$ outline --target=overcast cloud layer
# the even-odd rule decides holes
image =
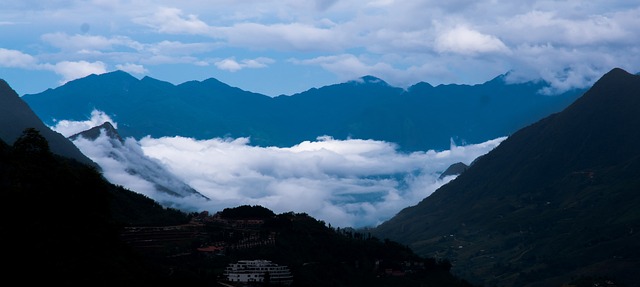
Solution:
[[[162,0],[67,0],[63,1],[3,0],[0,12],[0,76],[6,80],[21,94],[38,92],[85,75],[121,69],[137,76],[146,75],[176,83],[213,77],[240,88],[269,95],[289,94],[370,74],[381,78],[393,85],[405,87],[420,81],[432,83],[481,83],[509,70],[513,81],[543,79],[553,83],[550,93],[577,87],[586,87],[613,67],[620,67],[636,74],[640,69],[640,2],[623,0],[563,1],[537,0],[516,1],[488,0],[421,1],[383,0],[366,1],[304,0],[255,1],[209,0],[174,1]]]
[[[360,139],[340,140],[325,137],[286,148],[251,146],[248,138],[197,140],[182,137],[144,138],[139,141],[129,137],[116,151],[104,135],[93,142],[81,139],[73,141],[85,154],[101,165],[106,178],[112,182],[148,196],[168,206],[199,211],[206,210],[213,213],[226,208],[247,204],[264,206],[278,213],[293,211],[307,213],[336,227],[357,227],[374,226],[390,218],[402,209],[416,204],[456,176],[438,178],[449,165],[459,162],[470,164],[474,159],[496,147],[505,138],[500,138],[475,145],[461,146],[452,145],[450,150],[416,152],[408,154],[397,151],[395,145],[386,142]],[[164,166],[153,170],[168,171],[211,200],[204,200],[200,197],[173,198],[158,192],[150,182],[144,180],[143,176],[126,173],[137,165],[151,166],[143,155]],[[80,122],[61,121],[54,129],[67,136],[100,124],[106,120],[113,122],[104,113],[94,112],[91,120]]]

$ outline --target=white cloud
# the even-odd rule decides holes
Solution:
[[[318,65],[327,70],[337,75],[340,80],[349,80],[366,75],[376,75],[383,78],[389,78],[393,79],[395,75],[401,74],[402,72],[383,62],[368,63],[368,59],[363,59],[351,54],[340,54],[342,55],[327,56],[323,56],[311,59],[302,60],[292,59],[293,63],[304,65]]]
[[[239,63],[233,59],[228,58],[230,59],[226,59],[216,62],[215,64],[218,69],[234,72],[242,69],[243,68],[240,63]]]
[[[134,74],[144,74],[148,72],[149,71],[143,67],[145,66],[136,64],[128,63],[124,63],[126,64],[120,64],[116,65],[116,68],[123,71]]]
[[[398,152],[393,144],[371,140],[336,140],[329,137],[321,137],[316,141],[304,142],[290,148],[262,147],[251,146],[247,138],[198,140],[180,137],[168,137],[156,139],[147,137],[139,141],[145,154],[162,162],[174,173],[196,189],[213,200],[200,208],[216,211],[226,207],[244,204],[260,204],[278,212],[304,212],[337,226],[371,226],[388,219],[403,208],[415,204],[452,178],[438,180],[439,173],[455,162],[469,163],[478,156],[487,152],[501,142],[503,138],[476,145],[456,147],[442,152],[430,151],[405,154]]]
[[[35,68],[37,64],[37,59],[30,55],[24,53],[20,51],[0,48],[0,66],[5,67],[11,67],[31,69]]]
[[[123,36],[117,36],[108,38],[103,36],[95,35],[83,35],[79,34],[71,35],[64,33],[57,32],[55,33],[48,33],[41,36],[41,39],[46,43],[50,44],[51,46],[65,50],[73,51],[88,50],[110,50],[115,48],[115,46],[121,46],[134,49],[135,50],[142,50],[143,46],[142,44]]]
[[[466,55],[474,55],[480,53],[488,53],[497,52],[504,53],[508,52],[508,49],[503,42],[494,36],[484,34],[464,26],[459,26],[444,32],[437,37],[435,43],[435,50],[442,53],[451,52]]]
[[[159,32],[177,34],[183,33],[190,34],[210,34],[210,28],[206,23],[199,19],[197,15],[191,14],[184,15],[183,11],[179,8],[167,7],[158,7],[153,14],[148,16],[135,18],[134,21],[141,24],[157,29]]]
[[[62,61],[54,64],[44,63],[40,63],[36,57],[23,53],[19,51],[0,48],[0,66],[12,68],[22,68],[30,70],[50,70],[63,77],[59,83],[59,84],[63,84],[69,81],[83,77],[92,74],[101,74],[107,71],[105,63],[98,61],[93,62],[81,61]]]
[[[150,73],[167,75],[166,81],[189,78],[202,78],[206,69],[197,68],[218,62],[222,70],[228,71],[251,67],[251,63],[243,63],[241,59],[269,58],[278,62],[278,73],[287,74],[281,84],[245,78],[239,73],[224,73],[225,78],[235,80],[235,86],[251,90],[262,87],[292,89],[288,82],[311,87],[337,79],[360,77],[365,72],[385,79],[391,84],[405,85],[425,81],[433,84],[450,83],[480,83],[508,71],[514,71],[527,79],[546,79],[554,85],[549,89],[557,92],[576,87],[586,87],[594,82],[593,73],[601,75],[616,66],[635,72],[640,70],[638,51],[640,34],[640,4],[633,1],[555,1],[537,0],[509,2],[491,0],[413,1],[374,0],[368,1],[301,0],[269,1],[110,1],[11,1],[3,4],[0,14],[4,38],[1,55],[14,50],[20,58],[1,58],[4,67],[15,69],[33,69],[34,63],[81,62],[95,63],[102,62],[108,68],[124,63],[142,65]],[[307,62],[323,74],[286,61],[292,58]],[[267,65],[260,73],[274,73],[268,63],[258,62],[256,66]],[[528,47],[547,47],[534,56]],[[315,61],[319,59],[338,59],[331,61]],[[280,90],[266,94],[283,94]]]
[[[387,63],[366,57],[360,57],[350,54],[342,54],[331,56],[322,56],[310,59],[290,59],[289,61],[297,65],[318,66],[335,74],[340,81],[347,81],[356,79],[365,75],[374,75],[386,81],[392,85],[406,88],[412,85],[429,78],[431,84],[449,83],[461,77],[462,72],[454,73],[448,69],[459,65],[461,69],[466,69],[470,72],[475,72],[472,68],[478,64],[474,60],[466,59],[461,62],[455,61],[444,62],[435,56],[431,62],[420,65],[412,63],[402,69],[392,66]],[[495,73],[491,77],[503,72],[505,69],[495,69]],[[479,68],[486,72],[486,66]]]
[[[179,56],[197,54],[208,52],[214,50],[218,45],[214,43],[199,42],[191,43],[185,43],[177,41],[170,41],[165,40],[155,43],[145,44],[145,50],[155,55],[164,55],[172,57]]]
[[[225,37],[230,45],[244,47],[261,50],[266,49],[274,49],[282,51],[335,51],[341,49],[345,43],[343,35],[335,29],[319,27],[304,23],[283,23],[267,25],[258,23],[241,23],[228,27],[220,27],[215,29],[218,33],[215,34]]]
[[[263,147],[251,146],[248,138],[197,140],[178,136],[158,138],[145,137],[138,141],[128,137],[124,143],[117,142],[104,135],[93,141],[80,138],[73,141],[83,153],[100,165],[107,179],[113,183],[146,195],[165,205],[190,210],[216,212],[226,208],[247,204],[265,206],[277,213],[293,211],[307,213],[336,227],[360,227],[376,225],[389,219],[403,208],[416,204],[456,176],[439,179],[441,172],[454,163],[461,162],[468,164],[497,146],[505,137],[474,145],[458,146],[452,143],[450,150],[406,153],[398,151],[396,144],[380,141],[356,139],[338,140],[325,136],[290,147]],[[51,128],[67,136],[109,122],[118,127],[107,114],[94,110],[90,119],[76,122],[63,120]],[[164,186],[177,188],[183,195],[187,189],[185,183],[210,200],[197,196],[180,197],[170,196],[158,190],[158,183]]]
[[[218,69],[233,72],[246,68],[264,68],[271,64],[276,62],[272,59],[264,57],[254,59],[245,59],[239,62],[232,58],[223,59],[214,63]]]
[[[69,81],[84,77],[93,74],[102,74],[107,72],[106,64],[100,61],[91,62],[85,61],[64,61],[54,64],[48,64],[44,65],[45,68],[53,71],[57,74],[61,75],[63,79],[60,82],[61,85]]]
[[[89,157],[101,167],[104,177],[111,182],[152,198],[164,206],[181,209],[188,212],[199,210],[189,203],[193,201],[201,205],[208,200],[189,187],[169,172],[158,162],[145,156],[137,141],[132,138],[126,138],[123,142],[109,137],[102,129],[100,135],[94,139],[87,139],[80,136],[72,141],[83,153]]]
[[[534,10],[521,15],[517,15],[506,22],[504,29],[507,35],[514,41],[529,43],[552,43],[555,45],[569,45],[573,46],[596,45],[600,44],[605,45],[616,42],[624,43],[627,42],[629,37],[633,37],[633,33],[623,27],[619,20],[625,16],[621,15],[615,18],[611,18],[610,15],[589,15],[576,19],[564,18],[556,12],[552,11],[542,11]]]
[[[267,65],[275,63],[275,60],[270,58],[264,57],[258,57],[260,58],[242,60],[242,62],[246,68],[262,68],[267,67]]]
[[[106,122],[110,122],[116,129],[118,124],[114,122],[111,117],[104,112],[97,110],[92,110],[90,118],[84,121],[79,121],[61,120],[57,121],[55,126],[50,127],[55,131],[61,134],[66,137],[68,137],[81,132],[89,129],[93,127],[101,125]]]

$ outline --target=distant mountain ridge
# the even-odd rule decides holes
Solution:
[[[503,75],[480,85],[440,85],[435,87],[423,82],[412,86],[406,90],[392,86],[374,76],[366,76],[353,81],[311,89],[294,95],[273,97],[241,90],[214,79],[187,82],[177,85],[147,77],[139,79],[121,71],[92,75],[68,83],[60,87],[22,97],[47,125],[54,125],[57,120],[86,120],[93,109],[104,111],[120,125],[119,132],[125,137],[141,138],[148,135],[155,137],[180,135],[200,139],[219,137],[249,137],[252,144],[262,146],[290,146],[325,135],[339,139],[356,138],[381,140],[396,143],[402,149],[411,151],[432,149],[441,150],[447,149],[452,138],[459,143],[477,143],[507,135],[567,106],[582,94],[583,90],[573,90],[557,96],[544,96],[537,92],[548,85],[542,82],[507,84]]]
[[[408,245],[422,255],[451,259],[456,273],[474,282],[489,286],[560,286],[578,278],[609,278],[621,286],[636,286],[640,280],[640,239],[637,231],[640,227],[640,132],[640,77],[619,69],[613,69],[596,82],[586,93],[563,111],[549,116],[516,132],[487,154],[479,158],[462,174],[414,206],[406,208],[371,232],[377,236],[392,239]]]

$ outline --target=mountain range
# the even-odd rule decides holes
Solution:
[[[65,150],[53,152],[52,146],[73,145],[70,140],[48,129],[3,80],[0,88],[0,107],[12,109],[3,110],[0,127],[0,195],[6,207],[0,210],[0,228],[3,238],[2,275],[4,280],[22,285],[39,285],[45,282],[67,286],[229,286],[223,272],[228,263],[247,259],[270,260],[289,267],[294,277],[291,286],[377,286],[381,287],[430,285],[471,287],[470,283],[451,275],[449,261],[420,257],[404,246],[388,240],[383,241],[351,230],[337,230],[305,214],[286,213],[276,214],[262,207],[230,208],[212,216],[205,212],[196,214],[165,207],[148,197],[108,182],[93,164],[63,155]],[[115,129],[107,123],[71,138],[96,140],[108,134],[110,143],[121,143]],[[26,126],[16,137],[10,132],[17,126]],[[209,254],[211,249],[223,252]]]
[[[510,119],[507,113],[518,114],[523,102],[518,101],[510,107],[492,92],[485,102],[481,95],[468,92],[483,87],[489,92],[515,88],[538,90],[544,83],[506,84],[502,76],[478,86],[437,86],[419,84],[407,90],[398,90],[373,77],[308,91],[298,95],[271,98],[227,86],[212,79],[201,82],[188,82],[177,86],[149,78],[137,79],[121,72],[90,76],[38,95],[27,95],[22,98],[45,102],[44,93],[52,97],[49,101],[64,117],[48,115],[48,126],[62,119],[84,120],[95,107],[115,117],[129,136],[144,136],[155,130],[162,136],[162,126],[171,122],[160,116],[145,118],[153,110],[169,118],[180,115],[185,107],[192,109],[191,121],[202,115],[220,117],[204,137],[217,136],[218,128],[261,119],[271,120],[264,107],[273,108],[275,118],[297,119],[290,126],[329,127],[342,123],[339,115],[350,114],[352,119],[367,113],[367,124],[380,124],[381,133],[395,131],[397,119],[403,118],[408,127],[416,123],[385,108],[425,111],[423,105],[400,108],[395,101],[422,87],[427,90],[449,89],[475,95],[491,109],[464,106],[481,114],[496,114],[488,120],[478,116],[478,125],[469,124],[468,113],[456,113],[455,123],[466,122],[465,131],[485,130],[481,136],[488,136],[495,129],[488,123],[500,117],[514,126],[498,147],[467,165],[452,166],[451,171],[459,175],[414,206],[407,207],[391,219],[374,228],[353,233],[320,228],[322,224],[305,216],[281,215],[270,225],[280,232],[303,232],[279,238],[287,245],[252,250],[248,253],[290,259],[319,259],[323,267],[298,262],[304,278],[329,278],[354,283],[348,276],[335,278],[347,270],[360,275],[359,267],[373,263],[369,252],[388,250],[386,255],[404,260],[414,252],[423,258],[434,258],[439,270],[451,263],[453,278],[444,273],[448,285],[470,286],[457,277],[482,286],[637,286],[640,281],[640,211],[640,132],[640,76],[613,68],[586,91],[575,91],[574,100],[546,109],[530,109],[526,120]],[[75,161],[53,161],[40,151],[43,142],[24,130],[13,144],[2,136],[0,144],[0,185],[8,202],[30,206],[38,211],[19,216],[3,209],[3,231],[22,254],[11,253],[7,260],[18,262],[25,254],[28,262],[35,262],[43,255],[42,267],[52,267],[47,274],[60,281],[80,269],[83,273],[80,277],[93,283],[111,277],[110,283],[122,283],[112,278],[159,281],[198,278],[202,269],[184,277],[171,277],[174,271],[194,271],[192,262],[169,266],[151,264],[143,258],[131,255],[113,236],[120,226],[184,224],[184,213],[158,207],[144,197],[98,180],[97,174],[76,166]],[[1,98],[11,104],[13,113],[0,126],[0,131],[30,112],[27,106],[15,104],[15,94],[7,85]],[[200,87],[204,84],[226,87],[229,92],[211,96],[208,92],[172,95],[172,90],[191,85]],[[228,133],[223,136],[248,136],[274,143],[279,130],[273,127],[254,133]],[[248,105],[252,112],[231,115],[229,102],[245,103],[254,99],[265,105]],[[418,286],[435,282],[386,281],[372,277],[364,277],[382,286]],[[313,102],[318,109],[302,110],[297,103],[293,109],[274,108],[273,102]],[[342,239],[326,244],[337,233],[368,240],[344,248]],[[385,139],[409,149],[438,146],[434,143]],[[359,102],[357,111],[344,107],[323,107],[324,102]],[[449,129],[446,136],[473,142],[470,132],[462,136],[451,134]],[[69,96],[101,98],[95,101],[68,101]],[[561,99],[535,93],[538,103]],[[434,122],[426,121],[417,126],[426,134]],[[109,105],[126,106],[119,114],[109,110]],[[206,109],[194,109],[194,97]],[[11,268],[25,270],[29,265],[20,263]],[[400,92],[391,98],[384,95],[389,90]],[[372,106],[379,98],[387,100],[386,104]],[[325,124],[310,121],[318,117],[326,119]],[[327,265],[339,258],[340,267]],[[341,92],[348,88],[366,93]],[[103,272],[79,261],[104,268]],[[107,107],[94,104],[100,101],[110,103]],[[394,242],[411,248],[403,251]],[[141,87],[155,86],[153,93]],[[163,217],[162,224],[149,219]],[[450,109],[442,119],[453,116]],[[319,248],[305,243],[325,244]],[[61,103],[68,103],[70,109],[66,111]],[[194,131],[201,122],[192,122]],[[444,110],[433,108],[433,115]],[[74,110],[78,118],[68,117]],[[455,100],[445,107],[457,106]],[[443,101],[457,99],[443,96]],[[267,127],[266,122],[253,127]],[[86,190],[100,190],[96,195]],[[214,97],[219,105],[211,105]],[[530,115],[533,110],[539,118]]]
[[[488,286],[560,286],[578,278],[604,278],[621,286],[640,286],[640,252],[640,131],[640,77],[619,69],[613,69],[602,77],[582,96],[566,108],[516,132],[487,154],[479,158],[456,178],[414,206],[408,207],[372,231],[377,237],[394,239],[409,246],[421,255],[452,259],[455,273],[476,283]]]
[[[550,114],[562,110],[585,91],[573,90],[558,95],[548,96],[539,92],[549,84],[542,82],[510,83],[506,82],[507,74],[478,85],[431,85],[422,81],[406,89],[391,86],[382,80],[371,76],[365,76],[356,80],[312,89],[296,94],[271,97],[234,88],[213,78],[202,81],[191,81],[176,85],[149,77],[138,79],[120,70],[99,75],[92,75],[69,82],[62,86],[35,94],[28,94],[21,97],[47,125],[52,126],[59,120],[85,121],[94,109],[103,111],[117,122],[122,136],[139,139],[148,135],[155,138],[165,136],[181,136],[199,139],[249,137],[252,145],[286,147],[327,135],[339,139],[355,138],[380,140],[398,144],[399,148],[406,151],[443,150],[449,148],[451,138],[459,144],[478,143],[507,135]]]

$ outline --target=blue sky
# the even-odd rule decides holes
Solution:
[[[393,0],[351,1],[321,0],[246,0],[240,1],[218,0],[163,1],[141,0],[3,0],[0,14],[0,74],[19,94],[36,93],[80,77],[121,69],[137,77],[148,76],[178,84],[190,80],[202,80],[213,77],[236,87],[273,96],[301,92],[310,88],[346,81],[365,75],[374,75],[393,85],[404,87],[423,81],[436,85],[444,83],[480,83],[509,71],[511,81],[543,79],[553,83],[551,92],[587,86],[613,67],[620,67],[634,73],[640,70],[640,1],[587,1],[507,1],[497,0],[407,1]]]

